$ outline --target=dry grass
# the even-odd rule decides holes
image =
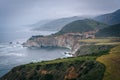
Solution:
[[[102,63],[106,66],[106,69],[103,80],[120,80],[120,45],[110,50],[109,54],[105,55],[102,56],[97,58],[97,62],[98,61]]]
[[[96,45],[116,45],[120,44],[120,42],[115,40],[118,40],[118,38],[97,38],[93,39],[83,39],[78,41],[81,42],[89,44],[93,43],[92,44],[94,43]]]
[[[83,39],[78,41],[88,43],[94,43],[92,42],[97,43],[102,43],[100,42],[104,43],[109,42],[112,40],[110,39]]]
[[[105,43],[97,43],[94,45],[116,45],[120,44],[120,42],[109,42]]]

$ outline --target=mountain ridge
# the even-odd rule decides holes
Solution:
[[[96,33],[96,36],[99,37],[120,37],[120,22],[119,24],[113,25],[100,30]]]
[[[101,15],[94,18],[94,20],[108,24],[112,25],[120,23],[120,9],[117,10],[111,13]]]
[[[59,32],[55,33],[55,35],[57,35],[67,33],[75,33],[80,32],[80,33],[84,32],[93,31],[95,30],[104,28],[108,26],[108,25],[101,23],[91,19],[86,19],[82,20],[77,20],[70,23],[64,26]]]
[[[83,17],[75,16],[71,17],[63,18],[61,18],[53,20],[43,25],[37,27],[32,30],[39,30],[37,31],[42,30],[47,30],[58,31],[67,24],[73,21],[78,20],[85,19]]]

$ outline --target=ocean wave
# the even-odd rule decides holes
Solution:
[[[4,55],[9,56],[14,56],[23,57],[27,55],[20,53],[12,53],[14,52],[6,54]]]

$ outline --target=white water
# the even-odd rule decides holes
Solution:
[[[24,64],[32,62],[37,62],[45,60],[50,60],[58,58],[68,57],[68,54],[67,56],[63,53],[69,50],[66,49],[54,48],[38,49],[29,49],[21,46],[23,45],[20,45],[30,37],[33,35],[40,35],[38,34],[44,35],[48,35],[55,32],[50,31],[43,31],[37,32],[33,31],[35,32],[28,30],[30,29],[25,28],[21,29],[12,31],[0,32],[0,37],[1,35],[0,42],[0,76],[2,76],[9,71],[9,70],[18,65]],[[12,42],[12,44],[8,43],[11,42]]]

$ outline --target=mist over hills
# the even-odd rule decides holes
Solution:
[[[55,34],[62,34],[72,32],[81,32],[92,31],[96,29],[100,29],[100,31],[96,33],[96,36],[106,36],[104,37],[113,36],[119,36],[119,31],[120,15],[120,9],[116,10],[115,12],[111,13],[98,16],[97,15],[94,19],[93,17],[93,21],[92,19],[87,19],[82,17],[76,16],[64,18],[61,18],[53,20],[44,20],[39,22],[32,25],[31,26],[35,28],[32,30],[45,30],[58,31],[60,31]],[[110,25],[114,25],[112,26],[108,26]],[[116,25],[113,24],[118,24]]]
[[[94,31],[92,30],[101,29],[107,27],[108,25],[95,21],[91,19],[86,19],[82,20],[77,20],[70,23],[66,25],[57,33],[55,34],[60,34],[69,33],[73,32],[71,33],[81,32]]]
[[[108,24],[112,25],[120,23],[120,9],[116,10],[115,12],[102,15],[95,17],[94,20]]]
[[[96,33],[96,36],[99,37],[120,37],[120,22],[119,24],[113,25],[100,30]]]
[[[49,19],[47,20],[42,20],[37,22],[33,24],[27,25],[31,27],[36,27],[34,28],[38,27],[37,28],[41,26],[50,22],[54,20],[50,19],[52,20]]]
[[[120,80],[120,40],[120,0],[0,0],[0,58],[0,80]]]
[[[72,17],[62,18],[47,20],[43,20],[29,26],[33,27],[33,30],[39,30],[37,31],[41,30],[45,30],[46,32],[46,30],[55,31],[59,31],[66,25],[74,21],[79,20],[87,19],[89,17],[85,16],[87,17],[74,16]],[[112,25],[120,23],[120,9],[118,10],[115,11],[115,12],[102,15],[97,16],[93,18],[92,19],[101,23],[106,23],[104,24]]]
[[[45,30],[58,31],[62,29],[62,27],[63,27],[67,24],[76,20],[80,20],[85,18],[77,16],[76,16],[72,16],[74,17],[62,18],[50,21],[46,23],[41,25],[40,23],[35,24],[35,28],[32,30]]]
[[[97,21],[105,23],[110,25],[112,25],[105,28],[99,30],[96,34],[97,37],[120,37],[120,9],[116,10],[115,12],[103,15],[96,17],[95,20],[97,20]]]

